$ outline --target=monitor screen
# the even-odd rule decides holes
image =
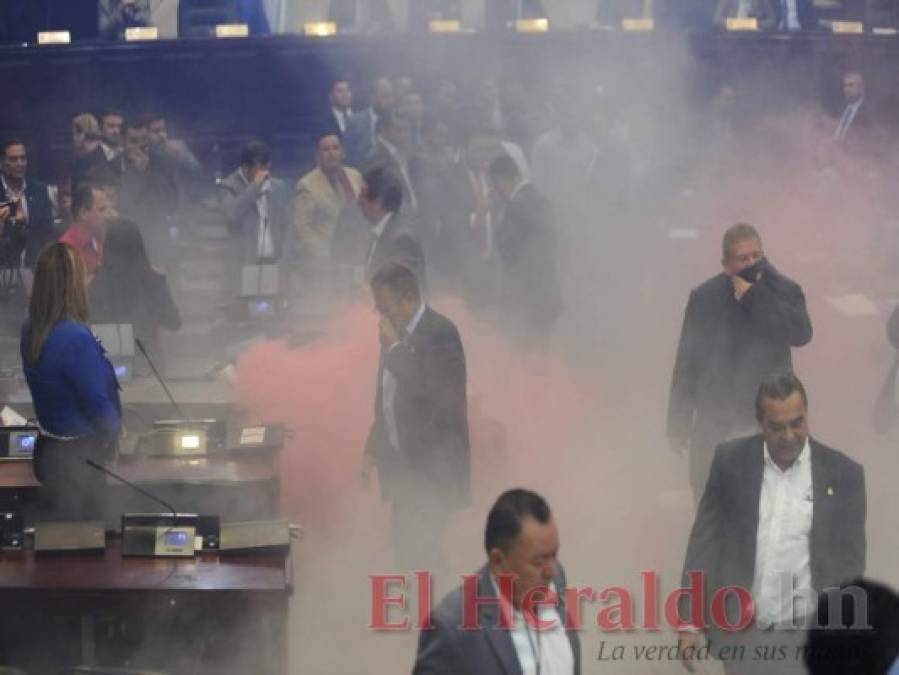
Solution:
[[[172,530],[166,532],[164,535],[164,542],[166,546],[177,547],[184,547],[188,542],[188,533],[180,530]]]
[[[29,457],[33,456],[34,451],[38,434],[38,431],[20,431],[16,432],[11,432],[9,436],[9,457]]]

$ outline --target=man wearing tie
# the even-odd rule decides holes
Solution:
[[[367,484],[372,467],[377,467],[382,499],[391,504],[392,533],[396,563],[404,573],[423,569],[436,573],[443,559],[440,550],[441,536],[451,514],[468,506],[470,499],[470,449],[467,417],[466,368],[465,354],[459,332],[452,322],[426,305],[414,272],[401,264],[389,263],[378,269],[371,280],[371,289],[378,314],[381,351],[376,388],[374,420],[365,448],[362,472],[363,484]]]
[[[350,119],[353,114],[352,107],[352,90],[349,82],[342,79],[338,79],[333,83],[329,97],[330,109],[329,126],[333,126],[342,138],[346,132]]]
[[[316,285],[326,282],[332,269],[332,247],[334,235],[345,208],[355,203],[361,190],[362,178],[357,170],[344,166],[344,155],[340,137],[335,131],[329,130],[322,134],[316,142],[316,168],[301,178],[296,187],[294,218],[297,241],[300,251],[300,271],[306,281]]]
[[[871,121],[869,113],[869,107],[865,103],[865,81],[863,75],[857,71],[850,71],[843,74],[842,85],[843,95],[846,104],[834,134],[834,140],[842,144],[857,143],[871,127]]]

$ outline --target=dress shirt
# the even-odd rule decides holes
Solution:
[[[36,363],[29,363],[26,356],[30,323],[25,323],[22,330],[21,351],[24,372],[41,429],[56,437],[77,437],[100,434],[109,438],[117,438],[121,431],[121,407],[115,373],[102,348],[87,326],[72,321],[61,321],[52,329]]]
[[[370,270],[371,262],[379,240],[391,218],[395,215],[393,212],[387,212],[382,218],[371,230],[371,239],[367,256],[366,261],[365,269],[374,272],[374,270]]]
[[[27,185],[27,181],[23,177],[23,181],[21,190],[16,190],[9,185],[5,176],[0,175],[0,179],[5,194],[8,200],[17,202],[17,208],[24,217],[24,221],[28,222],[28,207],[26,195]]]
[[[752,593],[756,604],[756,621],[762,628],[771,624],[791,624],[794,620],[793,589],[811,589],[810,538],[813,510],[811,451],[807,439],[800,455],[788,469],[782,470],[771,457],[767,445],[764,443],[764,467],[759,509],[755,571]],[[792,581],[792,585],[783,583],[784,579]]]
[[[534,608],[538,618],[544,622],[552,622],[552,626],[544,630],[538,630],[528,624],[519,610],[512,608],[513,626],[510,634],[518,660],[522,675],[572,675],[574,671],[574,658],[566,632],[556,606],[540,605]],[[497,596],[504,607],[508,607],[509,600],[501,595],[495,577],[491,574],[491,581]],[[558,593],[553,581],[548,587],[552,592]]]
[[[396,377],[385,367],[382,374],[382,409],[387,429],[388,439],[391,445],[395,450],[399,450],[399,444],[395,410],[395,402],[397,383]],[[405,328],[404,340],[413,334],[425,311],[425,304],[421,303],[415,314]],[[400,343],[396,343],[389,348],[394,348]]]
[[[270,180],[267,180],[260,189],[260,194],[256,201],[256,207],[259,219],[259,223],[257,235],[257,258],[270,258],[274,257],[274,246],[271,231],[269,216],[269,203],[268,196],[271,190],[271,185]],[[251,183],[241,168],[238,172],[249,188]]]
[[[487,259],[491,257],[494,246],[494,230],[493,215],[489,207],[489,195],[490,191],[489,182],[486,171],[469,168],[468,173],[469,179],[478,204],[488,205],[482,210],[478,205],[470,215],[469,224],[470,228],[478,233],[477,245],[482,258]]]
[[[860,107],[864,101],[863,97],[854,103],[847,105],[842,116],[834,137],[838,141],[842,141],[852,124],[857,114]]]
[[[337,108],[332,108],[332,114],[337,122],[339,131],[340,131],[341,135],[346,132],[347,124],[353,112],[349,109],[342,111]]]
[[[116,158],[120,156],[122,153],[121,149],[116,150],[111,147],[101,140],[100,147],[107,161],[111,161]]]

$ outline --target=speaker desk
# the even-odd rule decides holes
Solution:
[[[0,656],[2,663],[17,666],[32,674],[51,673],[76,665],[130,666],[157,669],[178,675],[191,672],[216,674],[286,673],[286,636],[289,598],[292,588],[290,551],[239,555],[200,554],[188,559],[122,557],[119,539],[113,539],[102,553],[36,554],[32,551],[0,552],[0,604],[6,611],[0,613]]]

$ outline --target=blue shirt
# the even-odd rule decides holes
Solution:
[[[84,436],[96,434],[115,439],[120,435],[122,424],[118,384],[113,367],[106,357],[104,351],[87,326],[76,322],[64,321],[57,324],[50,333],[36,363],[30,365],[26,357],[29,324],[27,320],[22,330],[21,349],[24,372],[31,394],[38,421],[43,430],[56,436]]]

